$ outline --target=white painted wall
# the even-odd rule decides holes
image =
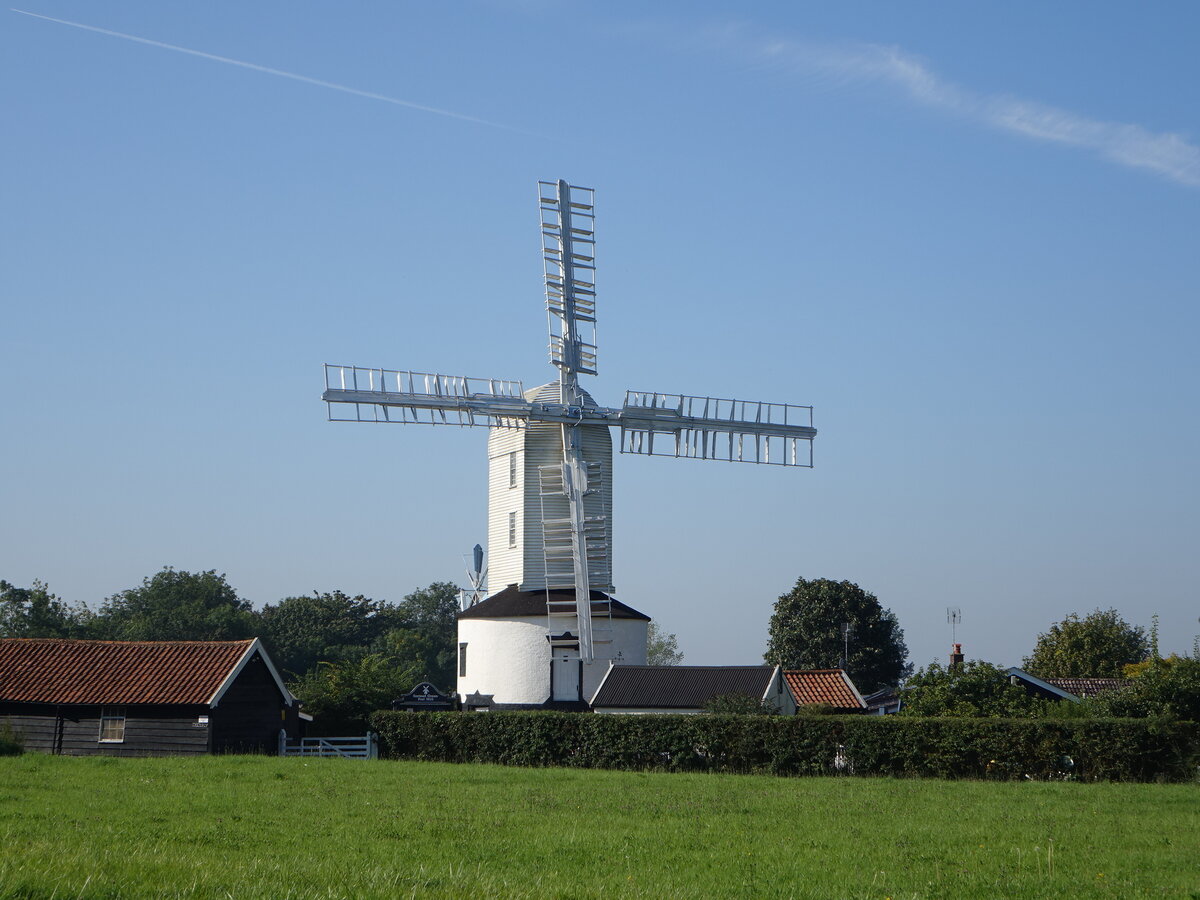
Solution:
[[[477,691],[493,695],[494,702],[500,704],[542,704],[551,696],[551,650],[546,638],[546,616],[531,617],[475,618],[461,619],[458,624],[458,642],[467,644],[467,674],[458,677],[457,690],[461,697]],[[646,665],[648,621],[635,619],[613,619],[611,625],[612,642],[595,646],[597,659],[583,667],[583,700],[590,700],[608,670],[610,660],[635,665]],[[568,670],[571,684],[578,684],[578,653],[560,651],[554,664]]]

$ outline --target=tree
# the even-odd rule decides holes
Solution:
[[[419,680],[426,680],[445,690],[454,688],[456,678],[457,644],[457,614],[459,610],[459,591],[455,584],[444,582],[434,582],[405,596],[398,606],[398,616],[407,635],[392,633],[389,638],[389,647],[404,661],[419,664]]]
[[[647,664],[653,666],[674,666],[679,665],[683,662],[684,654],[679,651],[676,634],[664,632],[656,623],[652,622],[648,625],[647,638]]]
[[[902,631],[894,614],[881,606],[877,597],[851,582],[800,578],[790,592],[778,598],[770,622],[766,662],[789,668],[838,668],[844,652],[843,623],[850,623],[846,668],[861,691],[869,693],[882,687],[895,684],[912,670],[906,662],[907,650]]]
[[[156,641],[205,640],[235,640],[257,636],[258,621],[248,602],[240,599],[222,575],[212,570],[195,574],[167,567],[153,576],[144,579],[141,586],[123,591],[105,600],[92,625],[94,636],[106,639]]]
[[[11,638],[76,638],[86,636],[92,613],[84,606],[71,606],[50,592],[45,583],[35,580],[30,588],[20,588],[4,580],[0,580],[0,637]]]
[[[1200,722],[1200,657],[1180,657],[1173,655],[1166,658],[1153,657],[1145,666],[1139,666],[1130,673],[1134,675],[1127,686],[1119,690],[1105,693],[1091,699],[1090,704],[1097,713],[1125,717],[1157,717]]]
[[[1006,669],[984,661],[970,660],[960,666],[945,668],[936,662],[918,671],[905,682],[899,715],[912,716],[984,717],[1035,717],[1044,714],[1048,702],[1031,696],[1021,686],[1010,684]]]
[[[1032,655],[1024,659],[1024,670],[1040,678],[1075,677],[1121,677],[1124,665],[1144,661],[1150,655],[1150,646],[1145,629],[1125,622],[1115,609],[1097,610],[1082,619],[1074,612],[1039,636]]]
[[[314,716],[313,729],[327,735],[345,735],[365,733],[369,726],[369,716],[376,710],[389,708],[392,701],[406,693],[420,678],[417,667],[380,654],[368,654],[356,660],[348,660],[338,663],[323,662],[299,679],[289,684],[289,689],[302,702],[304,710]]]
[[[285,598],[276,604],[267,604],[259,613],[262,637],[278,667],[283,671],[297,675],[309,672],[321,662],[338,662],[362,657],[373,649],[381,649],[387,633],[405,624],[394,605],[375,601],[361,595],[351,596],[336,590],[331,592]]]

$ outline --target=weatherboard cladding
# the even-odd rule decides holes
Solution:
[[[524,590],[545,589],[545,565],[542,540],[542,504],[539,473],[541,467],[562,464],[562,428],[555,423],[515,428],[491,427],[488,440],[489,482],[488,524],[488,587],[517,584]],[[600,487],[584,497],[585,516],[604,516],[608,525],[604,556],[589,558],[589,585],[595,589],[612,590],[612,502],[612,438],[607,425],[581,427],[583,455],[586,461],[601,463]],[[552,382],[524,392],[529,402],[559,402],[559,382]],[[548,518],[565,518],[569,515],[567,501],[564,497],[546,499]],[[511,548],[509,541],[509,515],[517,513],[517,545]],[[509,459],[512,452],[517,452],[517,486],[510,487]],[[584,392],[584,405],[595,409],[596,403]]]
[[[228,642],[125,642],[46,639],[0,639],[0,701],[57,704],[207,704],[255,641],[251,640]]]
[[[741,694],[757,699],[763,698],[771,686],[776,667],[770,665],[715,667],[693,666],[648,666],[616,665],[609,672],[592,702],[592,707],[652,709],[700,709],[716,697],[733,694]]]
[[[514,585],[509,585],[506,589],[458,613],[458,619],[481,618],[500,618],[547,615],[547,594],[546,590],[521,591]],[[598,616],[603,610],[603,603],[607,598],[611,605],[611,617],[615,619],[637,619],[650,622],[650,617],[613,598],[608,598],[601,591],[591,590],[590,595],[594,611]],[[574,599],[574,590],[555,590],[548,592],[552,598]]]
[[[866,708],[866,704],[850,682],[842,669],[812,669],[810,670],[787,670],[783,672],[784,679],[795,700],[798,705],[822,704],[837,709],[850,709],[857,710]]]

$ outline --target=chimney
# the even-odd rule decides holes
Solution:
[[[954,643],[949,658],[950,663],[949,667],[951,671],[958,671],[962,669],[964,660],[964,656],[961,643]]]

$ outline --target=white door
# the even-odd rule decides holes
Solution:
[[[581,672],[580,667],[580,660],[576,657],[557,654],[552,661],[552,700],[575,701],[581,699],[579,685]]]

